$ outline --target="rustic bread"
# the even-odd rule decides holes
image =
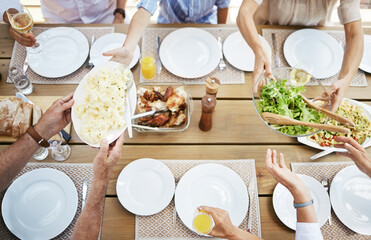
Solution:
[[[31,119],[32,111],[32,104],[22,102],[20,107],[18,109],[13,122],[12,129],[12,137],[17,138],[23,135],[31,125],[31,123],[32,117]]]
[[[40,119],[43,113],[42,112],[41,108],[39,106],[35,105],[33,105],[33,118],[32,125],[35,125]]]
[[[22,102],[21,100],[14,97],[15,98],[8,98],[0,99],[0,136],[12,136],[12,130],[13,122],[15,118],[17,112]]]

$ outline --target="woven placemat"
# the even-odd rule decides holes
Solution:
[[[176,223],[174,228],[173,222],[174,216],[174,201],[172,201],[164,210],[157,214],[150,216],[136,216],[135,240],[145,239],[149,240],[162,239],[211,239],[208,237],[203,237],[196,234],[184,225],[178,215],[176,215]],[[186,172],[197,165],[208,163],[214,163],[221,164],[234,170],[242,179],[248,188],[250,180],[254,181],[254,188],[252,196],[253,203],[251,208],[253,221],[252,222],[252,228],[251,232],[256,235],[261,236],[261,230],[260,215],[258,193],[257,182],[255,168],[255,160],[248,159],[250,160],[160,160],[166,165],[167,165],[174,175],[176,184]],[[248,214],[250,213],[247,213],[245,218],[239,227],[247,231]]]
[[[71,178],[78,192],[78,206],[76,214],[72,222],[63,232],[53,239],[70,239],[72,235],[74,228],[81,213],[82,184],[83,179],[86,179],[88,184],[88,193],[93,180],[93,164],[83,164],[61,163],[28,163],[22,171],[18,174],[16,178],[17,178],[25,173],[36,169],[43,168],[50,168],[58,170],[65,173],[69,177]],[[3,219],[1,213],[0,224],[0,239],[8,239],[6,240],[19,239],[11,233],[6,226]],[[2,202],[5,192],[6,191],[0,192],[0,201]]]
[[[330,186],[333,179],[338,172],[344,168],[355,164],[352,162],[324,162],[322,163],[291,163],[291,167],[293,172],[298,174],[302,174],[310,176],[314,178],[320,182],[327,177]],[[332,239],[363,240],[370,239],[370,236],[365,236],[354,232],[345,226],[337,217],[333,210],[331,210],[332,223],[331,227],[328,222],[328,221],[321,227],[321,231],[324,239]]]
[[[283,53],[284,43],[288,36],[296,30],[288,29],[262,29],[263,36],[272,47],[272,59],[274,59],[274,51],[272,41],[272,33],[275,33],[278,52],[278,54],[280,61],[281,67],[288,67],[289,65],[286,60]],[[350,84],[350,86],[360,87],[364,87],[368,85],[366,78],[365,73],[359,69],[358,69]],[[333,37],[340,43],[345,44],[345,35],[343,31],[329,30],[324,31]],[[329,86],[333,84],[338,78],[339,73],[329,78],[319,79],[321,84],[325,86]],[[310,85],[318,85],[318,83],[312,81],[307,84]]]
[[[212,72],[206,76],[201,78],[189,79],[182,78],[174,75],[168,71],[165,67],[163,67],[161,73],[155,77],[151,80],[145,80],[141,74],[140,78],[140,82],[182,82],[186,84],[205,84],[205,80],[207,76],[214,76],[221,80],[222,84],[245,84],[244,72],[239,70],[235,68],[231,65],[224,59],[227,66],[225,70],[221,71],[218,70],[218,67]],[[160,36],[161,41],[170,33],[179,28],[147,28],[142,38],[142,52],[152,53],[155,57],[157,54],[156,36]],[[223,42],[229,35],[239,30],[234,27],[226,27],[224,28],[201,28],[210,33],[216,38],[220,36]]]
[[[78,84],[83,78],[90,70],[85,68],[85,64],[83,64],[78,70],[71,74],[67,76],[58,78],[49,78],[43,77],[37,74],[29,67],[27,71],[27,75],[30,80],[33,84]],[[104,35],[109,34],[114,32],[114,27],[78,27],[74,28],[81,32],[85,35],[88,40],[89,44],[90,44],[92,36],[95,36],[96,39]],[[15,42],[13,50],[11,59],[10,66],[17,65],[23,65],[26,57],[26,48],[16,42]],[[33,34],[36,36],[45,31],[51,28],[49,27],[34,27],[32,30]],[[8,77],[6,83],[12,83]]]

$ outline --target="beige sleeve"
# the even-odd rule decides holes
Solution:
[[[356,21],[361,19],[360,8],[360,1],[358,0],[340,0],[340,5],[338,8],[338,14],[340,21],[340,23],[344,25],[345,24],[351,22]]]

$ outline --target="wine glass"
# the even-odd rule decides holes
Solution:
[[[59,161],[63,161],[67,160],[70,156],[71,152],[71,150],[70,146],[66,143],[67,144],[62,144],[62,141],[63,137],[60,131],[59,134],[60,140],[53,140],[49,141],[50,145],[49,149],[51,149],[51,155],[54,160]]]
[[[30,13],[27,8],[23,8],[19,13],[16,9],[12,8],[11,8],[6,11],[10,23],[13,29],[18,32],[23,34],[25,33],[29,33],[33,27],[34,26],[34,22],[32,17]],[[34,46],[27,48],[27,51],[33,54],[34,54],[38,53],[42,51],[42,45],[41,45],[38,40]]]

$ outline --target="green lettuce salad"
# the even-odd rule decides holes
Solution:
[[[259,104],[261,112],[269,112],[281,115],[298,120],[303,121],[309,122],[320,123],[321,119],[323,115],[315,110],[308,107],[302,98],[300,93],[305,92],[305,86],[297,86],[299,87],[292,86],[289,88],[286,87],[286,79],[279,81],[273,81],[267,85],[264,85],[261,94],[261,98]],[[292,135],[303,135],[312,131],[314,129],[305,126],[281,125],[270,125],[277,130],[285,134]]]

